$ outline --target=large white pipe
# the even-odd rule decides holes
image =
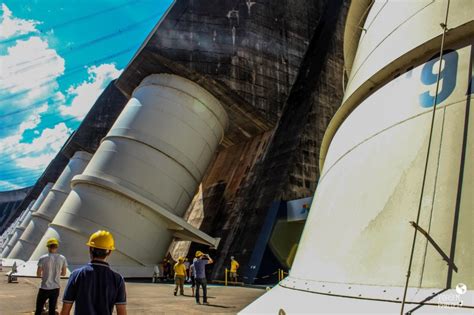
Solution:
[[[31,208],[33,205],[35,200],[34,200],[32,201],[31,201],[28,207],[24,210],[22,212],[19,219],[20,225],[23,222],[26,217],[28,212]]]
[[[112,232],[116,240],[116,250],[111,257],[112,265],[126,276],[149,276],[153,266],[165,255],[174,234],[170,228],[184,235],[190,229],[181,218],[192,199],[214,153],[223,138],[228,121],[226,111],[211,94],[197,84],[184,78],[168,74],[159,74],[146,77],[135,90],[131,98],[83,173],[72,180],[72,190],[62,207],[51,224],[42,241],[50,237],[59,237],[61,250],[72,266],[83,264],[89,260],[86,244],[89,235],[99,229],[106,229]],[[42,249],[38,247],[30,260],[38,259]],[[197,237],[200,232],[193,232]]]
[[[23,211],[9,226],[6,231],[7,236],[8,235],[11,235],[13,231],[16,227],[21,219],[22,215],[23,217]]]
[[[36,199],[31,201],[27,208],[23,211],[19,218],[18,217],[14,224],[10,225],[8,235],[5,236],[4,241],[2,246],[2,250],[1,257],[7,257],[13,247],[25,229],[22,225],[25,220],[28,216],[28,215],[36,200]],[[16,238],[13,240],[11,239]]]
[[[74,154],[54,185],[49,192],[41,205],[37,211],[31,214],[32,218],[21,237],[22,243],[21,254],[18,254],[18,258],[25,260],[29,258],[36,248],[42,237],[48,228],[49,223],[51,223],[67,197],[71,189],[71,179],[76,175],[81,174],[92,157],[91,154],[83,151],[79,151]]]
[[[17,217],[14,222],[9,225],[4,234],[4,236],[2,236],[3,241],[2,242],[2,247],[1,249],[3,254],[3,251],[7,245],[11,240],[11,239],[15,237],[15,231],[19,224],[20,217]],[[15,243],[17,239],[18,238],[15,238]]]
[[[18,224],[20,217],[17,217],[9,226],[7,229],[5,234],[8,236],[11,236],[14,230]]]
[[[7,257],[9,253],[20,237],[24,230],[21,226],[19,218],[12,224],[12,228],[10,232],[9,231],[9,235],[2,252],[2,257]]]
[[[474,306],[474,249],[472,245],[474,209],[474,113],[472,109],[474,76],[473,59],[474,18],[471,1],[375,1],[370,9],[354,62],[344,100],[326,132],[321,150],[322,168],[318,186],[290,274],[273,289],[243,310],[242,314],[283,313],[292,314],[308,312],[315,314],[342,313],[381,313],[400,314],[403,298],[408,303],[402,313],[431,314],[468,314]],[[441,49],[441,36],[446,18],[448,27],[442,63],[436,55]],[[418,232],[414,242],[415,227],[409,221],[416,221],[427,233]],[[436,110],[433,118],[433,106],[436,102]],[[447,265],[452,258],[454,265]],[[329,144],[326,151],[323,143]]]
[[[23,210],[21,214],[16,219],[8,228],[3,234],[2,236],[2,240],[1,251],[3,252],[4,247],[6,246],[20,226],[27,214],[32,205],[31,201],[30,204],[27,209]],[[16,242],[17,238],[15,241]]]
[[[21,230],[20,236],[16,242],[11,244],[11,246],[7,245],[11,250],[8,251],[8,253],[4,253],[7,248],[2,253],[3,257],[7,257],[11,259],[17,259],[26,260],[28,257],[22,253],[23,249],[26,244],[22,239],[21,235],[23,235],[24,231],[28,226],[32,218],[32,214],[37,211],[45,199],[47,195],[51,189],[54,183],[48,182],[45,186],[31,208],[28,212],[23,221],[21,225],[19,226]]]

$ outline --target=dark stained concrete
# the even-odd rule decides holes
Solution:
[[[282,0],[278,1],[264,0],[254,1],[232,0],[212,0],[208,1],[178,0],[162,19],[151,36],[117,81],[117,85],[125,94],[130,95],[135,87],[147,76],[154,73],[174,73],[195,81],[217,97],[227,110],[230,120],[230,126],[225,136],[224,145],[238,144],[274,127],[281,113],[314,31],[318,24],[325,1],[301,0]]]
[[[227,152],[230,148],[219,152],[216,160],[209,172],[209,176],[220,173],[219,181],[207,177],[204,181],[203,197],[205,218],[201,228],[211,235],[222,238],[217,250],[211,252],[217,260],[212,272],[213,277],[217,277],[222,273],[232,254],[239,257],[242,275],[247,277],[248,264],[267,213],[273,201],[298,199],[313,195],[319,176],[318,161],[320,145],[327,126],[342,100],[343,93],[342,86],[343,63],[342,40],[348,6],[348,1],[330,1],[323,11],[324,17],[316,29],[303,61],[298,75],[287,100],[276,128],[267,135],[256,137],[240,147],[256,145],[251,152],[244,150],[234,152],[235,156]],[[193,245],[190,252],[200,249],[207,250],[199,245]],[[239,172],[242,166],[246,168],[244,172]],[[235,186],[237,180],[239,184]]]

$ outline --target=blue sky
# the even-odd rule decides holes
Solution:
[[[166,11],[172,0],[30,0],[0,0],[0,191],[15,189],[33,185],[70,135],[78,126],[96,99],[111,80],[119,76],[148,34]]]

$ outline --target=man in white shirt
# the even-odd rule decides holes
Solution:
[[[37,270],[37,276],[42,278],[36,302],[36,308],[35,315],[40,315],[42,313],[45,302],[49,299],[49,315],[55,315],[55,311],[59,294],[60,286],[60,277],[66,275],[67,262],[65,257],[57,253],[59,245],[58,239],[52,238],[47,241],[48,253],[39,258]]]

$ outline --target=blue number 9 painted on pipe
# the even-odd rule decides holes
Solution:
[[[453,91],[456,85],[457,70],[458,64],[458,54],[456,51],[452,51],[443,56],[444,65],[440,73],[440,85],[438,93],[437,104],[441,103],[449,97]],[[427,62],[423,67],[421,73],[421,80],[424,85],[432,85],[436,84],[438,66],[435,67],[436,62],[439,61],[439,56]],[[431,96],[430,91],[426,91],[419,96],[420,105],[425,108],[431,107],[434,105],[435,95]]]

